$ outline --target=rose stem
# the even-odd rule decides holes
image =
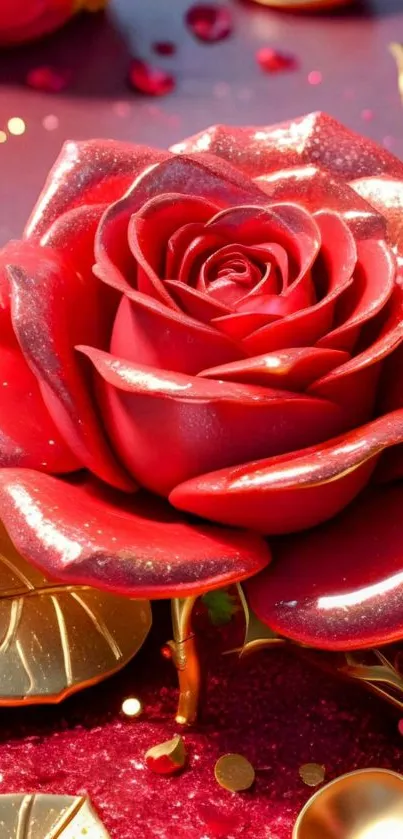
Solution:
[[[177,723],[184,725],[193,723],[197,716],[199,701],[201,676],[199,659],[196,646],[195,637],[192,627],[192,611],[197,598],[198,597],[174,598],[171,602],[171,610],[174,640],[169,645],[173,660],[178,672],[179,688],[179,699],[176,719]]]

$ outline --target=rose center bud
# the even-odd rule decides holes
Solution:
[[[264,252],[264,248],[260,246],[256,248],[229,245],[219,249],[208,256],[201,267],[197,283],[197,288],[227,306],[240,311],[246,310],[265,311],[269,298],[273,302],[283,290],[283,281],[280,273],[276,265],[272,263],[272,255]]]

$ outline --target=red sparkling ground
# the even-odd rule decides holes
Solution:
[[[397,727],[399,718],[368,694],[308,668],[307,664],[281,651],[265,651],[238,663],[235,657],[221,655],[211,637],[204,650],[212,654],[203,721],[194,729],[183,732],[190,757],[188,768],[178,777],[166,778],[152,774],[145,766],[144,753],[153,745],[170,738],[179,730],[173,720],[177,692],[170,663],[161,658],[158,651],[165,633],[162,629],[149,641],[135,661],[122,672],[104,684],[75,696],[59,707],[15,709],[0,709],[1,727],[0,758],[0,792],[35,791],[76,794],[89,793],[113,839],[153,839],[234,839],[243,835],[259,839],[289,839],[296,814],[312,792],[301,781],[297,772],[301,764],[315,762],[326,764],[328,780],[358,767],[377,766],[403,770],[402,740]],[[244,754],[258,771],[254,790],[236,796],[218,787],[213,774],[216,758],[230,750]],[[133,721],[120,717],[121,701],[128,695],[136,695],[144,704],[143,716]]]

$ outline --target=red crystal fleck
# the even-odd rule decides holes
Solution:
[[[30,69],[26,77],[26,84],[31,88],[40,91],[52,93],[59,93],[66,89],[69,83],[71,76],[70,71],[56,69],[49,66],[45,65]]]
[[[196,4],[187,11],[185,19],[187,25],[195,37],[206,42],[214,42],[222,40],[229,36],[232,32],[233,26],[232,16],[230,10],[225,6],[210,4]]]
[[[262,70],[268,73],[274,73],[296,69],[297,65],[297,61],[294,55],[281,52],[269,47],[262,47],[256,53],[256,59]]]
[[[171,92],[175,87],[175,80],[172,75],[143,61],[137,59],[133,59],[130,65],[129,74],[129,82],[133,89],[142,93],[154,96],[162,96]]]
[[[158,41],[153,43],[152,47],[153,51],[159,55],[168,56],[172,55],[176,53],[177,48],[175,43],[170,41]]]
[[[403,735],[403,719],[400,719],[398,722],[398,730],[401,735]]]

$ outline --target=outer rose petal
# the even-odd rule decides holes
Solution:
[[[94,407],[84,371],[74,350],[74,342],[85,336],[96,341],[99,336],[98,300],[94,293],[95,285],[84,281],[57,251],[38,246],[36,254],[34,245],[22,242],[18,256],[8,268],[11,292],[13,328],[25,358],[38,380],[47,409],[60,432],[79,461],[104,480],[122,489],[132,488],[132,484],[116,461],[106,441]]]
[[[204,590],[218,587],[246,577],[262,569],[270,559],[269,549],[264,541],[255,534],[228,530],[208,525],[192,524],[165,503],[145,493],[128,496],[107,490],[95,481],[70,484],[32,470],[0,469],[0,517],[16,547],[24,557],[57,579],[90,585],[143,598],[174,597],[200,593]]]
[[[338,438],[302,451],[223,470],[192,479],[174,489],[170,495],[170,501],[178,508],[215,521],[249,527],[267,534],[287,533],[312,527],[332,517],[346,506],[366,484],[382,451],[403,441],[403,409],[377,419]]]
[[[402,180],[393,179],[384,176],[384,177],[365,178],[360,180],[353,181],[350,186],[382,215],[383,215],[387,222],[388,235],[391,245],[396,247],[399,257],[403,260],[403,228],[402,224],[403,202],[403,184]]]
[[[355,133],[325,113],[316,112],[291,121],[265,127],[236,128],[218,125],[173,146],[171,150],[176,153],[206,152],[221,157],[237,166],[253,178],[277,170],[309,163],[327,170],[342,180],[385,174],[395,177],[403,176],[403,163],[372,141]]]
[[[9,466],[18,466],[59,473],[73,471],[80,468],[80,464],[69,449],[60,435],[45,406],[35,377],[27,365],[18,345],[12,348],[0,347],[0,467]]]
[[[309,646],[335,650],[375,646],[400,640],[403,634],[403,485],[369,490],[333,521],[305,534],[278,540],[275,552],[276,561],[268,573],[264,572],[253,579],[247,586],[249,601],[259,618],[284,635]]]
[[[87,204],[109,204],[122,196],[140,173],[150,166],[170,157],[169,152],[112,140],[101,139],[77,142],[69,141],[65,143],[59,156],[49,174],[44,187],[25,229],[25,237],[41,236],[60,215],[77,206]]]
[[[195,374],[203,368],[219,360],[223,363],[241,358],[245,355],[241,348],[229,338],[213,327],[199,322],[180,312],[175,312],[157,301],[143,294],[129,290],[122,299],[115,319],[111,343],[111,352],[133,362],[184,373]]]
[[[328,373],[348,360],[350,356],[346,352],[315,347],[297,347],[250,358],[205,370],[198,374],[201,377],[259,385],[264,387],[277,388],[296,391],[303,391],[317,379]]]
[[[191,377],[153,368],[138,366],[92,348],[82,347],[82,351],[91,359],[99,375],[99,396],[107,428],[122,461],[142,486],[165,495],[178,483],[203,472],[256,458],[279,453],[326,439],[343,426],[344,415],[335,404],[283,391]]]
[[[293,201],[313,212],[333,210],[347,223],[357,240],[368,238],[383,238],[386,230],[385,220],[380,212],[376,211],[373,206],[357,194],[354,188],[354,183],[350,185],[336,177],[334,179],[328,172],[311,165],[307,165],[292,169],[285,169],[257,178],[256,182],[266,193],[270,201]]]

